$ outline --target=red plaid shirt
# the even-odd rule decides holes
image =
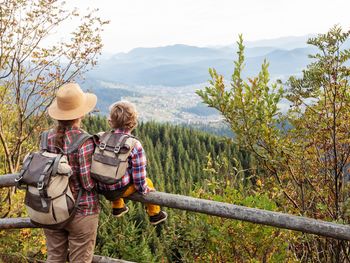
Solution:
[[[147,184],[146,179],[146,166],[147,162],[145,152],[140,142],[137,141],[128,158],[129,165],[124,175],[121,179],[121,181],[115,184],[109,184],[109,185],[98,182],[98,189],[105,191],[110,191],[117,190],[130,184],[131,180],[137,191],[142,194],[147,194],[150,190]],[[130,134],[130,131],[126,130],[117,129],[113,132],[117,133]]]
[[[73,172],[69,183],[74,197],[77,198],[79,190],[83,189],[81,198],[77,210],[77,214],[84,215],[90,215],[99,213],[99,201],[97,192],[95,188],[95,182],[90,176],[90,169],[91,165],[92,155],[94,151],[94,143],[92,139],[87,139],[81,146],[77,151],[71,154],[68,154],[68,160]],[[76,127],[71,127],[66,130],[65,134],[63,151],[66,152],[69,146],[72,142],[73,137],[77,134],[83,133],[84,131]],[[55,140],[56,134],[55,130],[51,130],[48,135],[48,151],[58,153],[58,151],[55,147]]]

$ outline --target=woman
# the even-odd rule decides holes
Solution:
[[[91,160],[94,149],[94,144],[92,139],[90,138],[81,145],[76,152],[71,153],[67,155],[69,163],[73,171],[69,184],[76,200],[77,200],[79,191],[82,191],[81,196],[75,216],[63,229],[58,230],[44,229],[46,240],[48,255],[47,262],[66,262],[68,252],[69,262],[91,262],[93,255],[97,231],[99,208],[98,195],[95,189],[95,183],[90,176],[90,172]],[[68,83],[59,88],[55,99],[48,109],[48,115],[58,122],[56,128],[49,131],[47,144],[48,146],[48,151],[58,153],[60,148],[66,154],[68,146],[72,144],[80,133],[85,133],[80,127],[82,118],[96,106],[97,98],[94,94],[84,93],[77,83]]]

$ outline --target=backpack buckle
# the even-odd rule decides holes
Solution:
[[[115,154],[119,153],[121,147],[120,146],[116,146],[114,149],[114,153],[117,153]]]
[[[37,183],[37,188],[39,191],[43,189],[44,187],[44,183],[41,181]]]
[[[102,143],[104,142],[100,143],[99,148],[101,150],[105,150],[106,146],[106,143]]]
[[[22,175],[20,176],[15,178],[15,182],[20,182],[18,181],[22,180],[23,176]]]

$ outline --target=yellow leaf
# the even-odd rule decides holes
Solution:
[[[47,252],[46,246],[43,246],[43,248],[42,246],[40,250],[43,255],[45,255]]]
[[[256,185],[260,187],[262,186],[262,183],[260,179],[259,178],[256,182]]]

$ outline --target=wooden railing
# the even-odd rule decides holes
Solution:
[[[167,207],[207,214],[220,217],[240,220],[270,226],[304,232],[337,239],[350,241],[350,226],[293,215],[242,206],[202,199],[185,196],[159,192],[152,192],[146,195],[141,195],[136,193],[128,197],[128,199],[144,203],[152,203]],[[21,228],[30,228],[35,227],[28,218],[5,218],[0,220],[0,229]],[[0,187],[7,187],[14,186],[16,174],[7,174],[0,176]]]

